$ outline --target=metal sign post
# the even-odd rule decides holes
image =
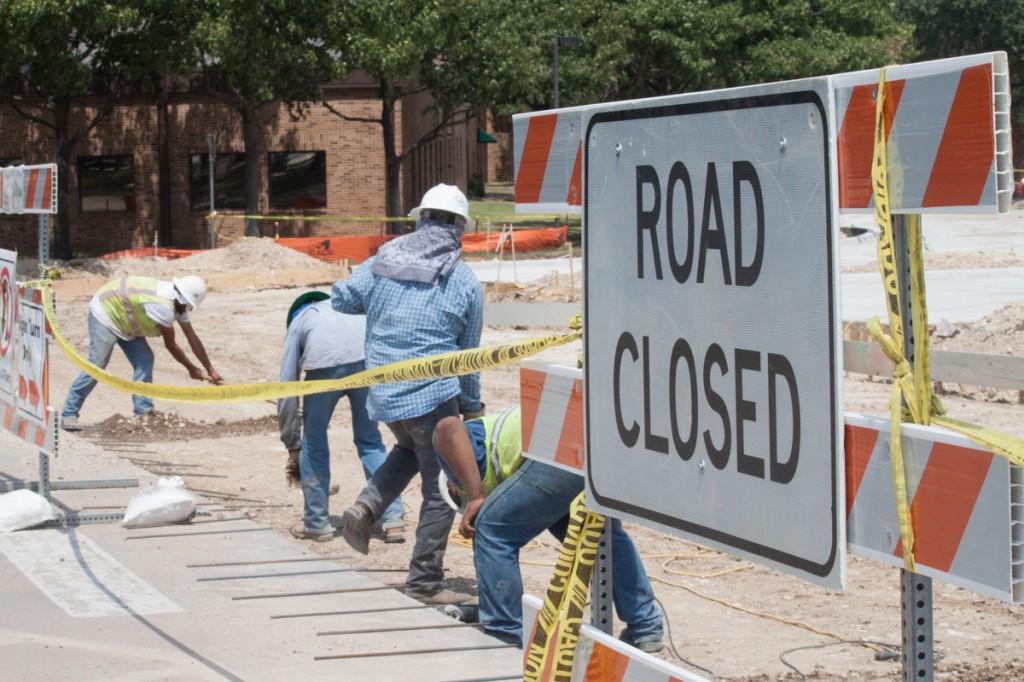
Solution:
[[[932,578],[901,568],[902,659],[903,669],[903,681],[908,682],[932,682],[934,670]],[[927,330],[915,330],[912,321],[910,275],[910,245],[906,225],[909,218],[905,215],[895,215],[893,219],[893,234],[897,283],[900,294],[901,317],[904,321],[903,337],[904,355],[912,369],[914,364],[914,333],[927,334]]]

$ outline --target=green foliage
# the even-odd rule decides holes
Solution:
[[[915,25],[914,38],[923,58],[936,59],[990,51],[1005,51],[1008,55],[1012,88],[1013,117],[1015,122],[1024,124],[1024,2],[1017,0],[998,2],[990,0],[900,0],[901,15]]]
[[[202,16],[196,31],[202,54],[202,63],[208,74],[207,86],[240,109],[251,109],[278,100],[290,103],[316,99],[320,85],[329,76],[331,64],[323,47],[320,33],[327,19],[326,3],[318,0],[263,0],[257,4],[250,0],[201,0]]]
[[[607,0],[585,0],[552,8],[557,15],[543,39],[551,46],[555,33],[579,37],[578,48],[562,52],[561,69],[562,105],[599,101],[662,95],[819,75],[879,66],[911,57],[910,27],[896,19],[893,2],[870,0],[644,0],[614,2]]]

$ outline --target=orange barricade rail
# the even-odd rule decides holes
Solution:
[[[157,257],[169,259],[175,259],[190,256],[201,250],[167,248],[161,247],[156,248],[152,247],[139,247],[141,248],[127,249],[118,251],[99,256],[101,260],[114,260],[126,258],[136,258]]]
[[[395,236],[362,235],[354,236],[283,237],[274,240],[279,244],[322,260],[335,261],[346,259],[358,263],[374,255],[382,244]],[[513,235],[516,251],[531,251],[561,246],[565,244],[568,232],[567,227],[516,230]],[[143,247],[112,252],[99,257],[104,260],[156,257],[175,259],[193,255],[204,250]],[[495,251],[501,237],[500,229],[489,233],[465,233],[462,239],[464,252],[472,253]]]

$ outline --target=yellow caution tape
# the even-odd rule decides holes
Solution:
[[[508,365],[547,349],[566,344],[580,338],[581,332],[577,330],[570,333],[540,337],[512,343],[440,354],[407,360],[369,369],[340,379],[301,381],[248,383],[217,386],[186,386],[153,384],[126,380],[94,365],[80,355],[68,341],[57,324],[49,282],[36,280],[20,286],[42,289],[45,314],[56,342],[70,360],[84,372],[98,381],[121,391],[157,399],[187,402],[214,402],[231,403],[299,396],[371,386],[377,384],[407,382],[459,376]],[[578,323],[578,315],[573,319]]]
[[[589,511],[584,504],[584,494],[580,493],[571,505],[569,523],[550,583],[530,641],[525,643],[524,682],[570,682],[573,671],[573,661],[580,625],[587,600],[590,580],[605,522],[604,517]]]
[[[1024,466],[1024,439],[945,416],[946,408],[933,393],[930,375],[928,329],[920,215],[907,216],[906,224],[910,271],[909,275],[911,319],[907,321],[913,336],[914,362],[912,369],[904,353],[905,322],[902,318],[901,297],[903,293],[898,285],[891,209],[889,199],[888,158],[884,114],[886,69],[882,68],[876,98],[875,134],[872,167],[872,177],[875,206],[874,214],[879,233],[877,246],[879,267],[883,281],[891,334],[884,334],[877,317],[868,321],[867,329],[894,364],[893,376],[894,386],[889,405],[891,466],[905,568],[914,571],[914,527],[907,489],[906,469],[900,438],[900,425],[904,419],[923,425],[936,424],[962,434],[1018,466]]]

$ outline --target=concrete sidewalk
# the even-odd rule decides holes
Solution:
[[[296,542],[231,511],[197,518],[198,523],[128,531],[116,524],[86,525],[78,528],[36,530],[0,535],[0,659],[4,679],[240,680],[323,679],[443,682],[521,678],[521,653],[471,628],[450,628],[455,622],[433,608],[406,608],[421,606],[394,589],[372,589],[402,583],[405,573],[359,573],[358,561],[341,539],[329,545],[338,558],[323,559]],[[35,454],[6,434],[1,435],[0,471],[4,478],[34,479]],[[136,489],[61,491],[53,496],[71,508],[125,505]],[[95,479],[136,475],[147,481],[152,477],[125,464],[118,472],[93,470],[79,459],[75,477]],[[377,652],[406,652],[425,649],[445,649],[438,653],[318,660],[314,657]],[[428,629],[388,633],[327,635],[323,632],[426,625]],[[301,615],[370,609],[400,609],[361,614]],[[282,597],[277,595],[367,588],[372,590]]]

